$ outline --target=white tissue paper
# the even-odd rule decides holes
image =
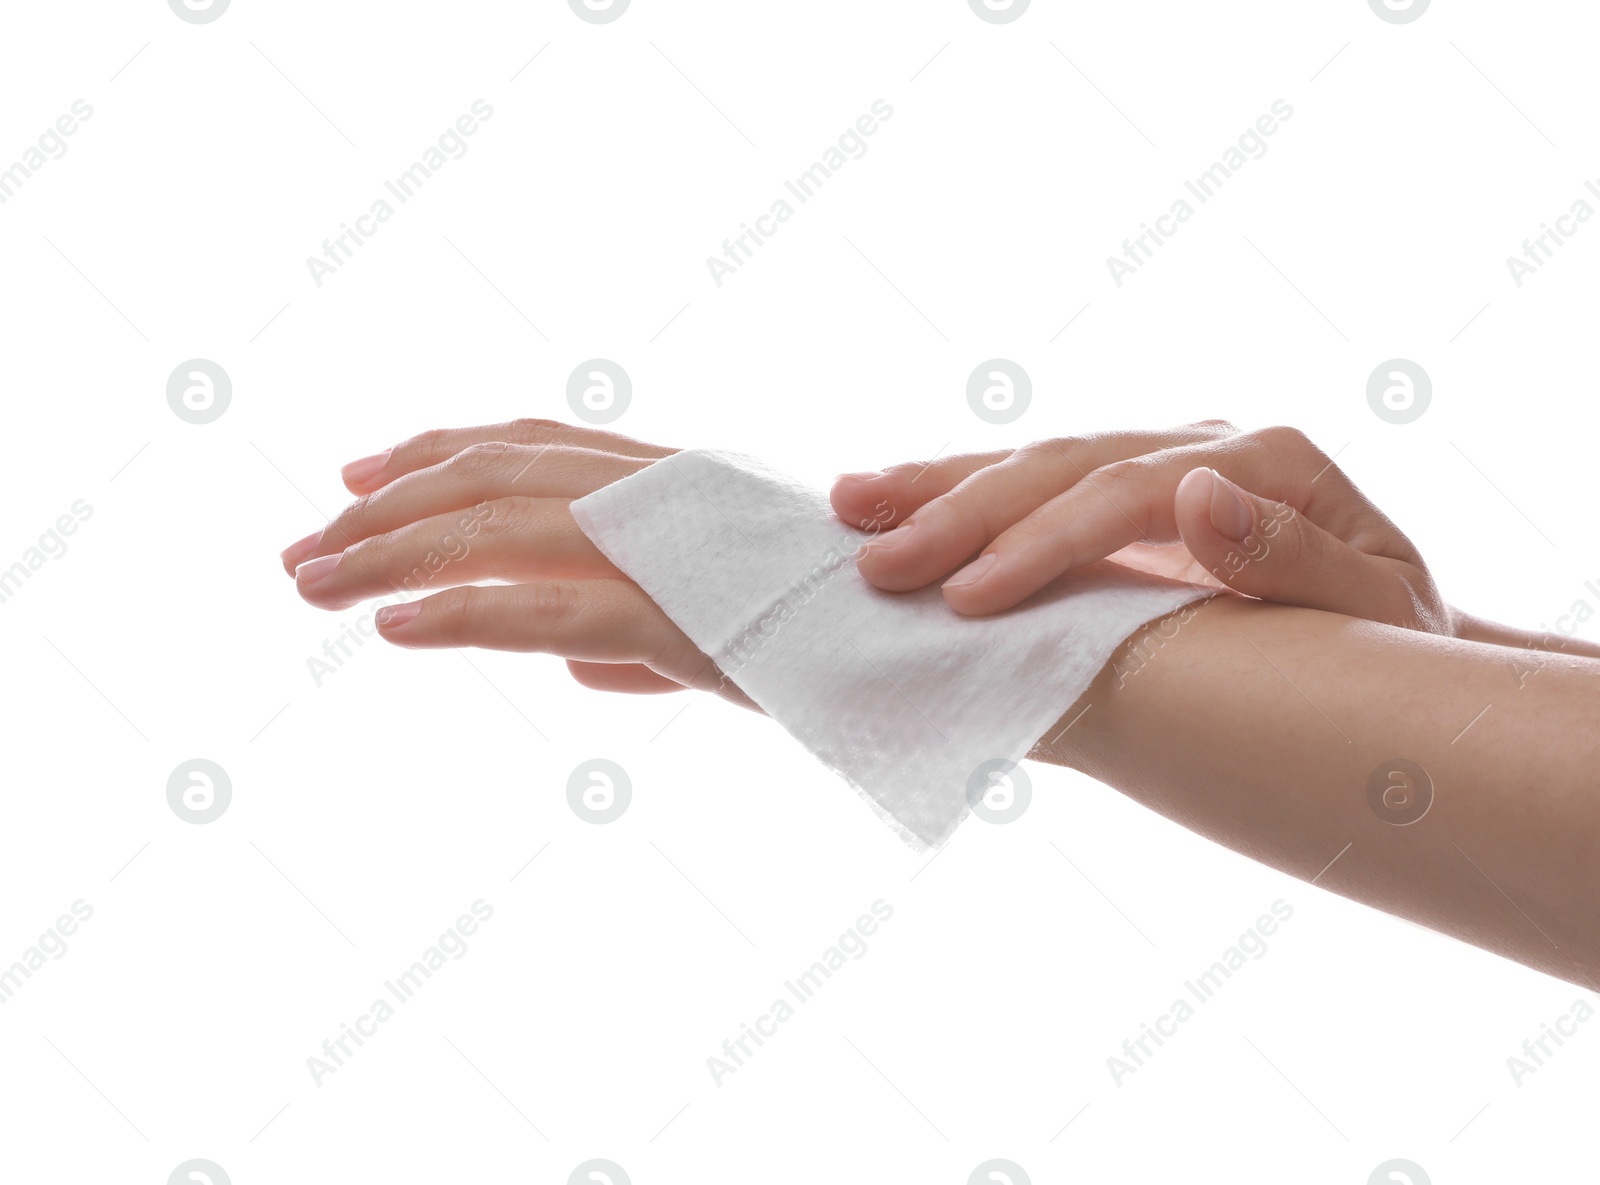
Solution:
[[[990,786],[994,771],[1009,772],[1077,699],[1123,640],[1139,627],[1214,591],[1104,561],[1067,574],[1011,611],[983,618],[963,617],[947,606],[938,584],[905,593],[884,592],[868,584],[855,567],[855,552],[873,533],[845,525],[822,494],[774,472],[754,458],[713,450],[687,450],[670,456],[570,504],[574,519],[605,555],[640,586],[729,679],[822,762],[845,779],[918,852],[942,844]]]

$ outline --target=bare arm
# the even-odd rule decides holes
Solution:
[[[1594,660],[1424,634],[1314,610],[1249,602],[1225,594],[1191,609],[1191,620],[1134,635],[1050,734],[1058,744],[1041,743],[1030,756],[1083,771],[1192,830],[1278,869],[1591,989],[1600,989],[1600,668]],[[1427,800],[1430,781],[1433,801],[1421,819],[1399,826]],[[1407,776],[1396,758],[1416,764],[1426,777]],[[1369,803],[1369,781],[1377,777],[1377,804]]]
[[[1472,620],[1457,638],[1227,595],[1203,603],[1159,646],[1140,630],[1050,734],[1060,742],[1034,755],[1082,770],[1204,835],[1294,875],[1592,988],[1600,988],[1600,911],[1590,901],[1600,882],[1600,807],[1592,790],[1600,737],[1600,663],[1578,657],[1574,640],[1555,654],[1528,647],[1560,642]],[[589,687],[653,693],[694,685],[740,699],[687,637],[580,532],[568,509],[570,502],[673,451],[606,433],[539,420],[508,424],[426,433],[347,468],[347,485],[361,497],[325,528],[288,547],[282,559],[305,600],[333,610],[403,590],[427,595],[376,615],[382,637],[406,648],[476,646],[560,654]],[[1372,556],[1340,553],[1331,543],[1293,547],[1276,534],[1240,571],[1257,575],[1278,562],[1301,603],[1336,584],[1328,550],[1344,556],[1347,579],[1371,566]],[[1402,789],[1375,808],[1367,804],[1369,778],[1385,789],[1398,758],[1419,765],[1436,798],[1420,820],[1397,827]],[[1404,548],[1347,493],[1347,509],[1386,547]],[[1373,600],[1365,585],[1348,579],[1352,611]],[[1379,581],[1380,589],[1423,587],[1421,568],[1402,581]],[[1274,521],[1283,504],[1258,501],[1258,524]]]

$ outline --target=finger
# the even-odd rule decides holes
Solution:
[[[980,453],[958,454],[928,462],[909,462],[881,471],[843,474],[836,478],[832,491],[833,508],[845,522],[868,529],[865,524],[898,524],[908,515],[935,498],[951,492],[972,474],[1009,458],[1016,450],[1006,449]],[[1168,440],[1215,440],[1239,432],[1228,420],[1212,419],[1188,424],[1160,436]],[[1145,440],[1149,434],[1131,433],[1121,435]],[[885,505],[895,513],[885,514]],[[1120,455],[1136,455],[1131,451]]]
[[[410,523],[395,531],[370,536],[342,551],[302,563],[295,572],[297,590],[306,601],[321,608],[342,609],[371,598],[402,591],[445,588],[485,580],[523,581],[553,577],[616,577],[621,575],[578,527],[565,500],[513,497]]]
[[[1448,615],[1438,612],[1439,596],[1427,571],[1392,557],[1366,554],[1317,525],[1290,505],[1249,492],[1204,466],[1187,473],[1178,485],[1174,501],[1175,523],[1188,550],[1222,585],[1261,599],[1335,612],[1354,617],[1429,632],[1449,632]]]
[[[863,530],[890,529],[932,499],[947,493],[972,474],[1007,458],[1014,451],[1008,449],[984,453],[954,455],[929,462],[914,462],[897,465],[883,471],[843,474],[836,478],[830,494],[833,509],[846,523]]]
[[[1177,538],[1171,510],[1172,479],[1164,480],[1160,463],[1154,457],[1115,462],[1096,471],[995,536],[979,557],[956,572],[942,585],[946,602],[960,614],[985,615],[1009,609],[1071,569],[1106,558],[1137,543],[1159,546]]]
[[[676,692],[688,689],[640,664],[614,664],[592,663],[574,659],[567,659],[568,670],[577,683],[593,690],[631,694],[654,694]]]
[[[898,527],[871,541],[857,562],[863,576],[877,587],[896,592],[918,588],[952,574],[999,535],[1054,498],[1110,465],[1132,466],[1143,456],[1197,442],[1218,440],[1234,431],[1233,426],[1214,421],[1167,430],[1104,434],[1037,442],[1019,449],[1005,459],[973,473],[947,493],[926,503]]]
[[[439,463],[471,445],[494,441],[538,447],[550,445],[587,449],[653,461],[679,450],[650,444],[598,428],[577,426],[549,420],[525,418],[499,424],[424,432],[378,454],[349,463],[341,470],[346,486],[353,493],[365,493],[381,487],[401,475]]]
[[[1313,496],[1315,480],[1328,468],[1328,459],[1299,432],[1274,428],[1241,435],[1221,421],[1192,425],[1197,439],[1103,465],[993,538],[978,557],[944,582],[945,601],[962,614],[981,615],[1008,610],[1068,570],[1110,557],[1136,545],[1163,546],[1181,541],[1173,512],[1176,491],[1185,474],[1198,466],[1226,464],[1233,472],[1248,474],[1289,505],[1305,505]],[[1371,506],[1352,488],[1336,487],[1337,478],[1327,478],[1321,494],[1328,511],[1377,544],[1380,524],[1391,538],[1405,541],[1374,509],[1363,517],[1358,508]]]
[[[499,587],[465,586],[378,611],[375,618],[381,637],[407,648],[454,648],[466,646],[510,651],[547,653],[587,663],[639,664],[683,686],[716,690],[722,681],[714,665],[636,584],[622,578],[574,581],[547,581]]]
[[[356,500],[321,530],[293,544],[281,554],[288,573],[311,558],[339,552],[370,536],[399,529],[411,523],[506,496],[576,499],[648,466],[652,461],[562,446],[530,446],[491,441],[470,445],[436,465],[404,474]]]
[[[1535,670],[1541,659],[1531,651],[1556,652],[1600,659],[1600,645],[1566,631],[1566,624],[1576,627],[1575,614],[1564,614],[1553,623],[1554,632],[1527,630],[1495,622],[1453,609],[1454,637],[1529,651],[1523,665]]]

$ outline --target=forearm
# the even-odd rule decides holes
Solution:
[[[1081,770],[1199,833],[1291,874],[1591,988],[1600,988],[1600,797],[1595,793],[1600,761],[1600,662],[1427,635],[1324,613],[1220,596],[1193,609],[1193,616],[1159,646],[1143,631],[1123,647],[1032,756]],[[1368,780],[1399,757],[1422,767],[1432,782],[1433,803],[1421,820],[1402,826],[1384,820],[1404,815],[1369,805]]]

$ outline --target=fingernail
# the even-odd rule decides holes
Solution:
[[[875,480],[884,476],[883,471],[862,471],[836,475],[835,483],[848,480],[852,481],[863,482]]]
[[[997,563],[998,555],[991,553],[982,556],[959,571],[942,585],[942,588],[961,587],[977,583]]]
[[[341,557],[337,554],[318,557],[307,561],[296,567],[295,576],[297,583],[307,586],[313,585],[326,578],[336,567]]]
[[[375,617],[377,625],[381,628],[389,628],[401,625],[415,618],[421,611],[421,604],[414,602],[381,608]]]
[[[322,541],[322,531],[313,531],[308,536],[298,539],[277,554],[285,566],[292,571],[301,565],[301,561],[317,549],[317,545]]]
[[[914,525],[914,520],[907,520],[896,527],[877,535],[862,546],[867,550],[876,552],[891,549],[898,546],[905,541],[907,534]]]
[[[380,453],[359,459],[344,466],[341,471],[342,477],[348,484],[359,485],[366,484],[380,472],[393,452],[392,448]]]
[[[1214,470],[1207,469],[1213,479],[1209,510],[1209,516],[1213,526],[1220,534],[1233,541],[1243,541],[1250,533],[1253,523],[1252,513],[1237,487]]]
[[[314,550],[321,539],[323,532],[319,530],[308,535],[292,544],[280,553],[281,558],[286,567],[293,570]]]

